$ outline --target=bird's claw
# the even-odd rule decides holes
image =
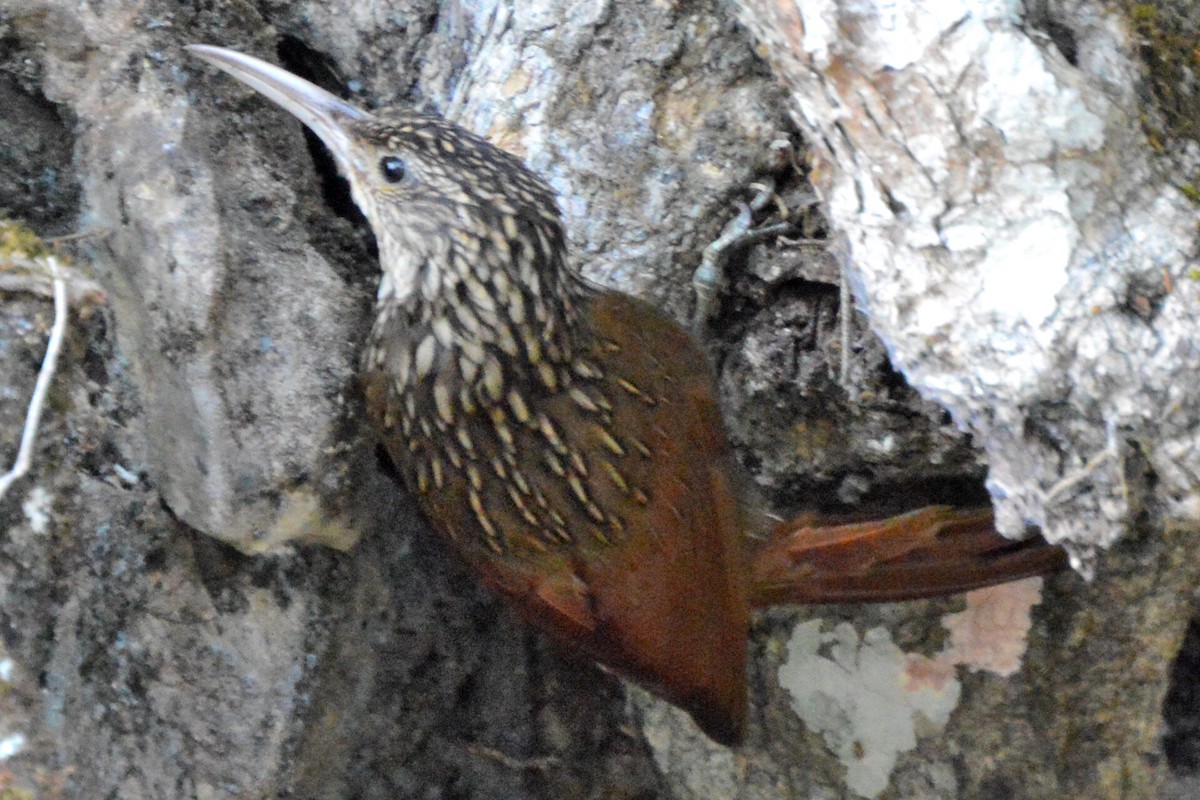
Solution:
[[[712,316],[713,310],[725,271],[725,265],[730,253],[792,231],[795,225],[789,218],[789,210],[775,191],[775,180],[770,177],[750,185],[757,192],[749,202],[737,201],[738,214],[726,224],[717,238],[704,249],[700,265],[693,274],[692,282],[696,297],[696,305],[692,325],[694,335],[699,336]],[[772,202],[779,208],[781,221],[754,227],[754,214],[764,209]]]

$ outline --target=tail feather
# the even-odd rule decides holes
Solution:
[[[812,604],[823,603],[886,602],[946,595],[1060,570],[1067,566],[1066,552],[1037,536],[1016,542],[996,533],[990,509],[961,510],[943,506],[930,506],[888,519],[844,524],[819,524],[812,516],[778,524],[770,537],[751,557],[751,603],[758,607],[794,603]]]

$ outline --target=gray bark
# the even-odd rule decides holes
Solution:
[[[1111,121],[1133,113],[1128,50],[1099,48],[1111,19],[1093,11],[1080,22],[1081,66],[1069,71],[1035,32],[989,20],[989,32],[1047,60],[1046,73],[1069,86],[1086,112],[1110,124],[1050,165],[1056,181],[1124,173],[1084,214],[1073,188],[1059,216],[1078,228],[1064,270],[1074,294],[1054,294],[1053,336],[995,337],[961,302],[983,267],[907,242],[965,190],[959,172],[920,177],[919,149],[879,119],[869,73],[834,45],[837,58],[818,64],[772,33],[788,32],[785,4],[444,2],[220,3],[200,8],[163,3],[0,0],[0,209],[45,235],[99,231],[71,245],[76,264],[105,287],[105,301],[76,314],[32,473],[0,502],[0,602],[8,691],[0,697],[0,735],[25,737],[4,766],[35,796],[75,798],[277,797],[1058,798],[1156,797],[1171,774],[1159,740],[1164,699],[1191,610],[1196,573],[1186,514],[1197,408],[1184,371],[1197,359],[1184,325],[1198,294],[1181,255],[1195,245],[1194,214],[1156,183],[1136,130]],[[783,144],[800,142],[791,111],[825,154],[815,173],[844,246],[833,252],[772,241],[736,253],[709,339],[734,440],[753,479],[773,506],[901,510],[933,500],[981,500],[985,465],[1023,518],[1082,545],[1111,543],[1122,524],[1136,532],[1098,558],[1090,585],[1071,574],[977,598],[859,608],[781,609],[762,616],[753,633],[751,743],[734,753],[704,741],[684,715],[551,647],[480,588],[429,530],[379,460],[363,423],[354,373],[376,279],[369,234],[297,122],[181,50],[194,41],[232,46],[282,64],[365,105],[409,103],[438,111],[523,157],[559,191],[576,264],[591,277],[649,298],[683,319],[690,310],[689,275],[754,181],[774,176],[782,202],[795,206],[810,189]],[[0,458],[12,455],[51,307],[33,293],[0,293]],[[1068,337],[1069,331],[1157,351],[1088,379],[1106,360]],[[1156,284],[1161,266],[1180,290],[1152,298],[1149,320],[1119,310],[1120,287]],[[1112,443],[1117,451],[1057,505],[1030,500]],[[1105,272],[1088,284],[1087,244],[1110,228],[1131,231],[1127,249],[1105,251]],[[920,327],[922,281],[971,339]],[[837,283],[844,265],[866,314],[849,319],[850,351],[844,353]],[[1001,367],[1023,343],[1047,348],[1031,385]],[[1110,97],[1095,86],[1102,52],[1126,93]],[[987,242],[1003,239],[982,194],[973,212]],[[898,129],[942,136],[936,114]],[[999,169],[982,149],[951,161]],[[908,215],[879,210],[883,184]],[[806,213],[804,236],[821,237],[828,223]],[[888,354],[931,399],[916,395],[889,363]],[[984,609],[1006,609],[982,635]],[[1114,301],[1089,317],[1097,292]],[[818,94],[836,113],[815,113]]]

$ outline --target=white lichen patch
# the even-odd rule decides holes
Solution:
[[[1073,229],[1051,216],[1042,216],[1024,222],[993,243],[979,265],[983,289],[978,300],[1001,318],[1024,321],[1032,325],[1040,325],[1056,308],[1055,295],[1065,286],[1072,245],[1076,238]]]
[[[932,657],[905,653],[895,644],[886,628],[873,628],[860,637],[852,625],[844,622],[827,632],[819,618],[796,625],[787,647],[787,657],[778,672],[781,686],[791,694],[793,708],[811,730],[818,731],[846,769],[846,785],[860,797],[873,798],[883,792],[900,755],[916,748],[918,736],[942,730],[959,700],[962,686],[956,675],[958,666],[1008,677],[1019,670],[1026,647],[1031,607],[1040,601],[1040,577],[967,593],[965,611],[947,615],[942,622],[951,633],[944,650]]]
[[[0,761],[4,761],[9,759],[16,755],[24,749],[26,742],[26,737],[20,733],[13,733],[0,738]]]
[[[1015,163],[1047,159],[1057,150],[1092,150],[1103,143],[1103,121],[1082,100],[1080,93],[1048,68],[1045,50],[1021,32],[1010,30],[989,36],[983,43],[983,51],[975,59],[982,72],[975,108],[981,123],[992,126],[1002,135],[1006,157]],[[1019,97],[1023,103],[1012,102]]]
[[[846,767],[846,785],[860,797],[874,798],[885,789],[899,754],[916,748],[918,716],[937,729],[945,725],[962,689],[957,681],[944,682],[942,686],[923,685],[910,692],[906,675],[907,657],[883,627],[869,630],[861,638],[850,623],[841,623],[829,632],[823,632],[821,619],[798,624],[788,644],[788,656],[779,671],[780,684],[792,695],[795,710],[809,728],[822,734],[826,743]]]
[[[33,486],[22,503],[22,512],[32,532],[36,534],[43,534],[48,531],[51,520],[52,496],[43,486]]]
[[[5,725],[11,732],[0,737],[0,762],[4,762],[24,750],[27,743],[27,737],[22,732],[10,730],[19,724],[19,714],[14,714],[11,705],[6,705],[3,714]],[[9,695],[13,688],[12,682],[17,672],[17,666],[13,659],[6,655],[0,655],[0,695]],[[0,790],[0,797],[5,797],[4,793]],[[4,784],[0,784],[1,790]]]

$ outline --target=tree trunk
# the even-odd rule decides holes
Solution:
[[[1171,117],[1134,56],[1149,9],[1052,2],[1011,19],[987,4],[961,3],[953,16],[871,2],[514,3],[509,0],[201,4],[0,0],[0,211],[45,236],[85,233],[61,246],[102,290],[76,304],[30,473],[0,499],[1,749],[12,790],[63,798],[997,798],[1152,798],[1184,788],[1197,751],[1192,639],[1172,674],[1196,599],[1200,400],[1193,389],[1200,351],[1189,325],[1200,309],[1195,199],[1187,200],[1188,127],[1132,122]],[[402,103],[437,111],[520,156],[559,191],[575,264],[593,279],[644,296],[685,321],[693,307],[689,276],[743,202],[762,194],[759,223],[790,218],[793,231],[730,251],[718,304],[702,335],[716,363],[731,436],[764,501],[776,510],[899,511],[931,502],[995,503],[1008,533],[1032,524],[1071,547],[1093,580],[1068,574],[936,602],[769,611],[756,622],[752,643],[750,743],[734,752],[707,742],[684,714],[549,645],[474,581],[425,524],[374,449],[354,375],[378,276],[371,236],[323,149],[291,117],[183,51],[187,43],[221,44],[271,60],[366,107]],[[0,470],[14,454],[53,310],[46,296],[0,286]],[[1155,30],[1194,32],[1163,7]],[[1143,63],[1179,63],[1152,38]],[[0,280],[15,258],[0,238]],[[844,280],[861,312],[842,304]]]

